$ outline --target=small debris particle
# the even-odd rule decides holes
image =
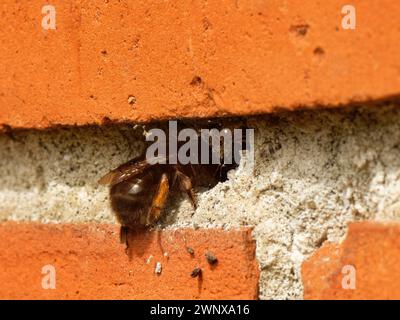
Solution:
[[[187,251],[190,255],[194,255],[194,251],[192,247],[187,247]]]
[[[132,105],[136,103],[136,97],[132,95],[131,94],[128,98],[128,102],[131,106]]]
[[[169,256],[168,252],[164,252],[163,256],[164,254],[164,257],[168,259],[169,257]]]
[[[208,251],[205,255],[206,258],[208,263],[212,265],[216,264],[218,261],[218,260],[214,254],[210,251]]]
[[[313,210],[317,209],[317,207],[316,203],[312,200],[308,202],[307,201],[307,206],[308,208]]]
[[[155,273],[157,274],[161,274],[162,270],[162,267],[160,262],[157,262],[155,269]]]
[[[200,278],[202,274],[202,272],[201,268],[197,267],[191,272],[191,277],[194,278],[199,276]]]
[[[146,264],[149,264],[151,261],[153,257],[151,254],[146,261]]]

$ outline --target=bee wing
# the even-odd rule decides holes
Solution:
[[[145,169],[166,159],[165,157],[157,157],[149,160],[138,160],[137,158],[129,161],[121,165],[115,169],[111,171],[101,178],[98,182],[99,184],[113,186],[143,172]]]

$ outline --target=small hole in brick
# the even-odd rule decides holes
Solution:
[[[209,20],[205,17],[205,19],[204,17],[202,21],[203,23],[203,27],[205,31],[212,28],[212,26]]]
[[[321,47],[316,47],[313,52],[315,55],[321,56],[325,54],[325,52],[323,48]]]
[[[290,32],[295,34],[296,36],[300,36],[302,37],[306,35],[308,31],[309,27],[309,25],[307,24],[302,24],[298,25],[292,25],[289,30],[290,30]]]
[[[202,78],[198,76],[194,76],[191,82],[190,81],[190,85],[195,86],[199,86],[203,83]]]

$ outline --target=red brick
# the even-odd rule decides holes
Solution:
[[[336,105],[372,99],[381,99],[400,94],[400,49],[398,19],[400,15],[400,2],[389,0],[351,0],[357,11],[357,30],[342,30],[341,25],[341,8],[346,2],[338,0],[325,1],[303,0],[234,1],[229,0],[189,1],[107,1],[95,2],[87,0],[51,1],[57,11],[57,30],[43,31],[41,27],[41,7],[46,3],[41,0],[32,0],[27,4],[12,0],[2,0],[0,26],[0,126],[43,128],[57,124],[68,125],[130,120],[137,121],[183,117],[204,117],[228,115],[247,115],[274,111],[278,107],[291,109],[303,106]],[[136,103],[132,103],[130,96],[134,96]]]
[[[9,222],[0,224],[0,299],[198,299],[257,299],[259,272],[255,257],[255,244],[251,236],[251,230],[247,229],[228,231],[217,229],[203,230],[183,229],[158,232],[137,233],[132,236],[130,257],[124,252],[124,246],[118,243],[118,226],[95,224],[55,224],[13,223]],[[56,269],[56,289],[43,289],[41,285],[43,276],[41,272],[43,265],[53,265]],[[206,260],[205,255],[206,251],[213,251],[219,262],[211,266]],[[196,266],[202,268],[202,278],[192,278],[191,273]],[[161,274],[155,274],[156,262],[161,262],[162,268]],[[187,251],[187,247],[194,249],[194,256]],[[146,263],[151,254],[153,257],[150,262]]]
[[[400,224],[382,224],[373,222],[350,223],[348,234],[344,242],[340,244],[326,243],[308,260],[303,264],[302,271],[305,299],[400,299],[400,275],[399,271],[400,255]],[[355,267],[356,285],[355,289],[342,289],[343,269],[347,264]]]

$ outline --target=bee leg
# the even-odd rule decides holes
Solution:
[[[197,202],[195,194],[193,188],[192,184],[192,180],[187,176],[181,172],[179,171],[177,171],[177,175],[179,179],[179,185],[181,190],[186,192],[194,209],[198,208],[197,207]]]
[[[128,233],[129,232],[129,228],[125,226],[121,226],[120,229],[120,243],[123,244],[125,243],[126,245]]]
[[[180,171],[176,170],[173,175],[172,181],[171,184],[171,189],[175,189],[174,188],[177,181],[178,174],[176,174]]]
[[[128,240],[129,228],[130,227],[122,226],[120,228],[120,243],[126,245],[126,249],[124,250],[128,250],[129,246]]]
[[[168,174],[163,174],[161,177],[159,184],[158,189],[152,201],[151,207],[149,211],[146,224],[151,225],[159,219],[161,215],[162,210],[165,206],[169,193],[169,181],[167,175]]]

